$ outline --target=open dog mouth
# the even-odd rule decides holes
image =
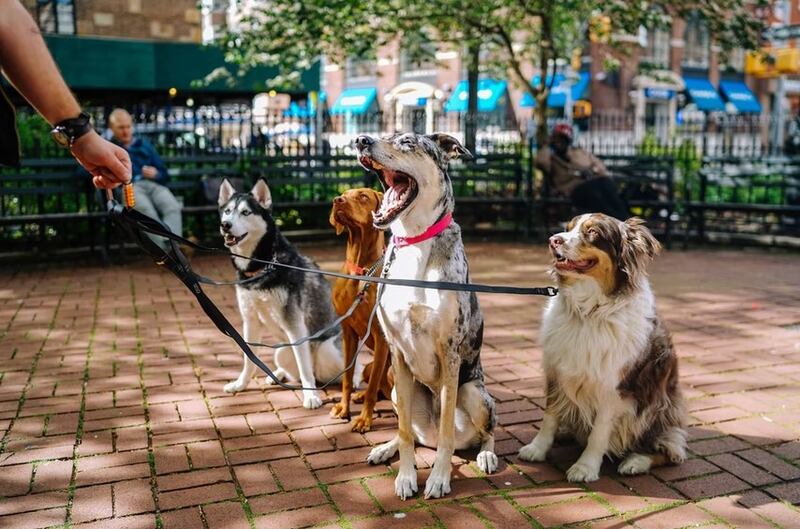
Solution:
[[[561,272],[571,272],[584,273],[593,267],[597,264],[597,260],[592,258],[576,260],[567,259],[567,258],[559,253],[554,253],[554,265],[556,269]]]
[[[378,228],[383,228],[389,225],[403,211],[408,208],[418,194],[418,186],[416,180],[406,173],[389,168],[367,156],[362,156],[359,160],[363,166],[376,172],[385,191],[380,207],[377,212],[373,212],[373,225]]]
[[[235,246],[245,238],[249,233],[245,233],[239,236],[236,236],[230,233],[223,233],[224,243],[227,248],[228,247]]]

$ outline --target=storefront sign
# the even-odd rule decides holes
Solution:
[[[671,100],[676,93],[672,90],[660,88],[645,88],[644,94],[647,99],[664,100]]]

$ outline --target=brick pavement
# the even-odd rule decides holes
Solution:
[[[576,446],[558,445],[548,464],[521,463],[514,454],[531,439],[542,417],[543,389],[537,333],[543,299],[481,295],[487,326],[483,358],[489,386],[498,403],[497,449],[503,460],[498,474],[483,477],[470,459],[455,458],[453,493],[444,500],[399,502],[392,489],[396,463],[372,467],[363,462],[370,446],[390,438],[397,423],[387,402],[380,403],[374,431],[361,436],[328,415],[335,388],[323,410],[306,411],[295,393],[265,388],[262,380],[240,395],[228,396],[220,388],[239,373],[240,357],[229,340],[217,333],[179,282],[143,260],[127,266],[5,270],[0,278],[0,527],[151,528],[235,528],[520,527],[603,527],[676,528],[685,527],[800,528],[800,276],[798,255],[753,251],[667,251],[652,268],[661,311],[674,333],[691,414],[690,459],[682,466],[657,469],[650,476],[620,477],[608,463],[599,481],[582,487],[564,482],[564,471],[578,454]],[[542,246],[474,244],[468,246],[476,282],[547,284]],[[232,287],[208,289],[232,320],[239,322]],[[232,275],[224,258],[196,259],[199,270],[219,278]],[[337,268],[342,248],[307,248],[326,268]],[[420,447],[417,454],[421,485],[429,472],[434,452]]]

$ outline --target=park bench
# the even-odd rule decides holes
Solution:
[[[631,155],[601,155],[601,159],[608,169],[622,197],[627,202],[631,214],[644,218],[648,223],[649,228],[669,246],[671,242],[676,205],[674,180],[675,174],[675,163],[673,158],[669,156]],[[555,226],[582,212],[573,207],[569,198],[558,194],[552,187],[552,181],[544,174],[541,184],[537,201],[542,212],[545,234],[552,234]]]
[[[699,241],[741,241],[796,245],[800,236],[800,158],[779,156],[756,159],[746,159],[726,157],[705,157],[701,168],[694,177],[686,178],[684,183],[685,209],[687,220],[684,233],[684,247],[688,244],[689,237],[695,236]]]
[[[79,173],[77,163],[71,158],[55,158],[57,159],[24,160],[19,168],[3,169],[0,175],[0,235],[3,241],[4,253],[31,253],[45,249],[55,240],[62,246],[74,249],[105,250],[107,243],[100,245],[99,241],[106,240],[102,227],[105,211],[94,198],[95,192],[89,179]],[[80,223],[84,224],[83,229],[76,227]]]

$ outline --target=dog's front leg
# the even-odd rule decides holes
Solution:
[[[412,426],[413,400],[415,393],[413,376],[403,358],[402,353],[394,354],[393,361],[395,377],[396,412],[398,416],[398,430],[399,470],[395,482],[396,494],[404,500],[413,496],[418,490],[414,451],[414,440]]]
[[[347,368],[342,378],[341,386],[342,390],[341,401],[332,407],[331,416],[350,420],[350,403],[353,386],[353,381],[355,365],[351,365],[352,360],[355,355],[358,343],[358,336],[349,325],[342,325],[342,339],[344,358],[344,364]]]
[[[451,462],[454,451],[455,425],[455,415],[458,387],[458,381],[457,374],[452,373],[452,369],[445,365],[442,369],[442,383],[440,391],[440,414],[436,455],[432,470],[425,487],[425,498],[438,498],[450,493]]]
[[[227,384],[223,388],[225,392],[232,393],[243,391],[247,387],[255,372],[256,367],[243,352],[243,368],[237,380]],[[257,315],[252,314],[252,310],[248,311],[243,311],[243,336],[246,342],[254,342],[261,336],[257,336],[256,330],[260,324]]]
[[[556,434],[558,429],[558,419],[554,413],[546,410],[543,419],[539,432],[529,444],[522,447],[519,451],[519,457],[524,460],[533,462],[544,461],[548,452],[552,446]]]
[[[567,479],[571,482],[587,482],[599,480],[599,472],[603,458],[608,449],[610,437],[614,426],[615,408],[611,403],[607,402],[596,413],[591,432],[588,438],[586,447],[576,463],[567,470]]]
[[[316,382],[313,370],[313,363],[309,344],[306,342],[293,347],[294,354],[302,386],[306,388],[316,388]],[[303,406],[308,409],[314,409],[318,408],[323,404],[318,390],[312,389],[303,389]],[[295,342],[308,334],[305,324],[298,322],[287,333],[290,342]]]

